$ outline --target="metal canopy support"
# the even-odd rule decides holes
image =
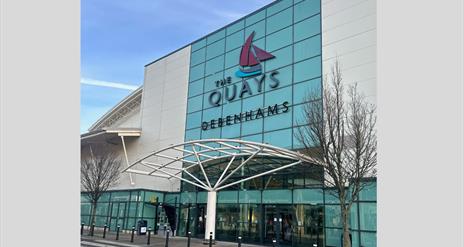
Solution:
[[[124,136],[122,135],[120,135],[123,147],[125,157],[127,168],[129,168],[129,162],[126,148],[125,143]],[[132,176],[132,175],[133,174],[129,173],[130,182],[132,186],[136,184],[134,182]]]
[[[215,240],[215,224],[217,192],[228,187],[269,174],[298,165],[306,163],[318,165],[322,165],[317,160],[300,153],[277,147],[266,144],[240,140],[226,139],[207,139],[192,141],[170,146],[161,150],[152,152],[136,161],[122,171],[137,174],[170,179],[175,178],[208,191],[208,198],[205,239],[209,239],[209,234],[211,231]],[[256,174],[251,174],[247,177],[234,181],[230,181],[234,174],[246,166],[250,168],[250,161],[260,159],[270,162],[270,164],[263,163],[255,170],[256,166],[250,169]],[[227,164],[216,182],[212,185],[207,169],[215,165],[227,162]],[[148,161],[149,158],[158,158],[156,163]],[[234,162],[239,163],[234,169],[230,169]],[[198,167],[199,174],[195,174],[192,170]],[[126,162],[128,162],[126,151]],[[217,151],[217,155],[212,155]],[[213,165],[209,162],[215,162]],[[186,176],[182,176],[184,172]]]

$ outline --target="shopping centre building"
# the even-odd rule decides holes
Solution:
[[[205,233],[214,232],[214,239],[235,241],[240,235],[244,242],[269,245],[276,238],[282,246],[341,246],[342,228],[338,201],[323,183],[323,170],[309,157],[301,155],[298,151],[303,148],[295,134],[305,121],[303,110],[308,94],[321,94],[323,76],[329,72],[336,59],[341,63],[344,84],[358,83],[358,87],[371,102],[376,102],[376,0],[281,0],[272,3],[222,28],[146,65],[143,85],[116,105],[91,126],[88,132],[81,135],[82,158],[104,144],[120,155],[124,169],[118,183],[100,198],[96,211],[96,227],[107,224],[113,231],[118,224],[123,229],[130,229],[142,220],[161,231],[165,228],[175,230],[175,235],[184,236],[189,232],[196,238],[209,238]],[[376,178],[365,178],[366,185],[351,209],[350,222],[353,246],[376,247]],[[87,225],[90,220],[91,205],[83,192],[81,196],[81,221]]]

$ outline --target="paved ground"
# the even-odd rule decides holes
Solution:
[[[165,246],[166,238],[162,234],[150,236],[150,245],[147,244],[148,236],[146,235],[140,235],[134,234],[134,241],[130,243],[131,237],[131,233],[119,233],[119,240],[116,240],[116,235],[114,232],[106,233],[105,239],[103,236],[103,231],[96,229],[93,237],[89,235],[87,230],[85,230],[83,235],[81,235],[81,246],[90,247],[129,247],[150,246],[163,247]],[[187,237],[169,237],[169,247],[187,247]],[[208,244],[204,244],[202,239],[191,238],[190,247],[208,247]],[[214,247],[237,247],[239,244],[231,242],[216,241]],[[258,245],[242,244],[242,247],[262,247]]]

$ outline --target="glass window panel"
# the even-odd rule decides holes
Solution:
[[[360,191],[359,196],[359,200],[363,200],[376,201],[376,183],[374,182],[370,183],[369,183]]]
[[[283,113],[279,109],[280,114],[270,115],[272,116],[266,116],[264,120],[264,131],[270,131],[278,129],[287,128],[292,126],[292,116],[291,112],[287,112]]]
[[[201,191],[203,192],[198,192],[197,195],[197,203],[207,203],[207,192]]]
[[[271,91],[265,93],[265,106],[268,106],[276,104],[281,105],[283,102],[288,101],[291,106],[292,102],[292,87],[290,86],[288,87],[287,87]]]
[[[128,216],[131,217],[135,217],[137,216],[136,213],[138,205],[138,203],[136,202],[131,202],[129,205],[128,212]]]
[[[262,136],[262,134],[258,134],[256,135],[246,136],[241,138],[242,140],[255,142],[262,143],[263,134]]]
[[[299,132],[298,131],[308,131],[304,129],[300,129],[303,127],[294,127],[293,130],[294,135],[293,138],[293,149],[300,149],[305,147],[304,145],[299,139],[296,135],[298,135]],[[309,138],[308,138],[304,140],[306,141],[305,142],[312,147],[318,146]],[[314,184],[320,184],[320,182],[307,179],[306,183],[307,185]],[[305,133],[307,132],[303,132]],[[337,202],[338,204],[338,201]]]
[[[223,39],[219,41],[214,43],[207,46],[206,51],[206,59],[208,60],[213,58],[219,55],[224,53],[225,45],[225,40]]]
[[[263,128],[263,119],[257,119],[255,120],[243,121],[242,124],[242,135],[249,135],[258,133],[262,132]]]
[[[232,81],[231,82],[233,83],[241,81],[241,78],[235,76],[235,73],[239,68],[238,64],[239,60],[239,54],[236,58],[236,63],[237,65],[228,69],[227,68],[224,72],[225,77],[230,76]],[[237,50],[240,52],[240,49]]]
[[[206,39],[202,39],[192,44],[192,51],[198,50],[200,48],[204,47],[206,44]]]
[[[158,192],[148,191],[146,191],[144,201],[147,202],[156,202],[156,198],[158,197],[158,201],[160,202],[163,201],[163,194]]]
[[[81,203],[85,202],[89,202],[89,197],[88,199],[87,193],[81,193]]]
[[[224,69],[224,55],[222,55],[206,62],[205,71],[205,75],[207,76],[214,73],[221,71]]]
[[[274,83],[269,77],[271,73],[272,72],[268,72],[266,76],[268,76],[267,77],[264,84],[266,84],[265,86],[264,87],[266,91],[270,91],[285,87],[292,84],[293,76],[293,68],[292,66],[289,66],[275,70],[279,73],[274,75],[274,77],[280,81],[276,88],[270,88],[267,84],[273,83]]]
[[[322,189],[295,189],[293,192],[293,197],[294,203],[303,203],[318,204],[322,204],[323,202],[323,193]]]
[[[226,28],[226,32],[228,36],[229,35],[236,32],[237,31],[241,30],[242,29],[243,29],[245,21],[243,20],[241,20],[233,24]]]
[[[222,113],[222,108],[220,107],[214,107],[203,111],[202,121],[209,121],[213,119],[217,119],[221,117]]]
[[[204,63],[200,64],[190,68],[190,77],[189,81],[194,81],[199,79],[203,77],[204,75]]]
[[[292,8],[289,8],[272,16],[267,18],[266,21],[266,29],[267,34],[269,34],[279,30],[288,26],[292,24],[293,16],[293,12]]]
[[[318,101],[309,102],[293,106],[293,115],[294,125],[305,125],[311,122],[312,122],[305,114],[305,107],[306,107],[310,108],[307,110],[312,111],[311,108],[317,107],[318,109],[322,109],[322,101],[318,100]]]
[[[129,192],[127,191],[118,191],[116,192],[112,192],[111,200],[114,201],[129,201]]]
[[[222,127],[222,134],[221,138],[232,138],[237,139],[240,135],[240,124],[233,124],[233,116],[231,121],[232,125],[230,125]]]
[[[185,141],[196,140],[200,139],[200,128],[195,129],[187,130],[185,135]]]
[[[89,203],[81,203],[81,214],[83,215],[87,215],[91,214],[91,204]]]
[[[334,190],[329,190],[328,188],[325,192],[325,203],[340,203],[340,202],[336,193]]]
[[[231,35],[226,38],[226,51],[229,51],[242,46],[244,42],[244,33],[242,30]]]
[[[340,206],[338,205],[326,205],[325,208],[325,218],[326,226],[329,227],[342,227],[341,216],[340,210]]]
[[[306,0],[294,5],[294,21],[297,22],[314,15],[318,13],[320,13],[320,0]]]
[[[321,38],[320,34],[310,38],[294,44],[294,61],[296,62],[304,60],[321,54]]]
[[[320,33],[321,32],[320,28],[320,14],[315,16],[307,19],[301,22],[295,24],[294,27],[295,28],[294,33],[295,42],[302,40]]]
[[[217,139],[221,138],[221,128],[215,127],[217,128],[211,129],[209,129],[205,131],[202,130],[201,137],[203,139]]]
[[[266,10],[264,9],[250,16],[245,19],[245,25],[248,26],[253,24],[265,18],[266,14]]]
[[[100,197],[99,202],[109,202],[110,200],[111,192],[104,192],[106,193],[102,193],[104,194]]]
[[[265,133],[264,136],[264,142],[274,146],[286,148],[291,148],[292,144],[292,129],[286,129],[282,130]]]
[[[350,210],[350,227],[353,229],[357,230],[359,229],[358,222],[358,205],[357,203],[353,203]]]
[[[187,111],[189,113],[203,109],[202,108],[202,101],[203,97],[202,95],[198,95],[200,96],[193,97],[189,99],[188,98]]]
[[[231,115],[238,114],[241,112],[241,102],[240,100],[236,100],[234,101],[225,103],[223,106],[223,116],[226,117],[227,115]]]
[[[208,45],[225,37],[225,29],[221,29],[223,30],[220,30],[212,34],[207,37],[207,43]]]
[[[141,200],[139,194],[140,191],[132,191],[131,193],[130,200],[133,201],[137,201]]]
[[[265,19],[254,24],[249,26],[250,27],[245,28],[245,40],[253,31],[255,32],[254,36],[254,40],[257,40],[265,36]],[[255,42],[254,44],[256,45]],[[264,48],[263,46],[262,48]]]
[[[201,126],[201,119],[202,112],[200,111],[198,112],[192,113],[187,115],[186,128],[189,129],[194,128],[199,128],[197,127]]]
[[[291,190],[264,190],[262,193],[262,197],[263,203],[271,203],[275,204],[288,203],[292,203],[292,195]]]
[[[265,66],[267,72],[292,64],[292,46],[288,46],[284,48],[273,52],[271,53],[276,57],[273,59],[271,59],[264,62]],[[290,82],[291,84],[291,79]]]
[[[218,191],[217,203],[237,203],[238,201],[238,192],[236,191],[220,191],[219,193]]]
[[[266,49],[268,52],[272,52],[285,46],[292,44],[292,35],[293,37],[292,31],[293,27],[289,27],[272,34],[267,36],[266,39]]]
[[[205,76],[204,82],[205,80],[204,87],[204,92],[208,92],[210,91],[218,88],[216,85],[216,81],[224,79],[223,73],[222,71],[210,75],[206,77]],[[205,104],[205,106],[208,106],[210,104]]]
[[[317,98],[320,98],[322,88],[321,78],[317,78],[315,79],[303,82],[296,84],[294,84],[294,92],[293,97],[294,95],[293,103],[296,104],[302,103],[307,101],[308,100],[314,100],[317,94],[319,97]]]
[[[295,64],[294,67],[294,83],[315,78],[321,76],[321,56],[317,56],[317,57],[300,62]]]
[[[237,49],[230,51],[225,55],[225,68],[227,68],[238,65],[239,64],[239,60],[241,49],[242,48],[237,48]],[[224,75],[234,77],[234,74],[232,73],[227,73]]]
[[[182,192],[181,195],[181,203],[196,203],[196,192]]]
[[[342,230],[340,229],[332,229],[326,228],[326,245],[328,246],[339,247],[341,246],[341,242]]]
[[[198,95],[203,93],[203,87],[204,81],[203,79],[192,82],[189,85],[188,93],[188,97],[190,97]]]
[[[206,49],[204,48],[202,48],[198,50],[191,53],[191,66],[204,62],[205,60]]]
[[[243,102],[242,110],[243,112],[252,110],[255,111],[259,108],[262,108],[263,106],[263,94],[260,94],[258,95],[244,99]]]
[[[361,230],[367,230],[376,231],[376,225],[377,221],[376,220],[377,218],[376,203],[361,203],[359,204],[360,220],[360,224]]]
[[[108,215],[109,212],[108,211],[109,206],[108,203],[104,202],[106,203],[97,203],[96,211],[96,215],[102,215],[100,216],[107,215]]]
[[[223,91],[224,91],[223,88],[218,88],[213,91],[207,92],[204,94],[203,95],[203,109],[206,109],[214,107],[215,108],[221,108],[224,96]],[[219,106],[214,105],[209,102],[209,98],[210,96],[213,97],[213,100],[217,100],[217,97],[221,97],[218,102]],[[212,96],[210,95],[214,92],[218,92],[221,94],[216,93]]]
[[[273,15],[274,14],[285,9],[286,8],[290,7],[293,3],[293,1],[291,0],[282,0],[278,2],[277,2],[271,6],[267,8],[267,16]]]
[[[365,232],[361,232],[361,245],[365,247],[376,247],[376,233]]]

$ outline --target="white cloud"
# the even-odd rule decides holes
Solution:
[[[113,88],[129,90],[132,91],[138,88],[139,86],[128,84],[116,82],[112,82],[97,80],[86,78],[81,78],[81,83],[86,85],[90,85],[97,86]]]

